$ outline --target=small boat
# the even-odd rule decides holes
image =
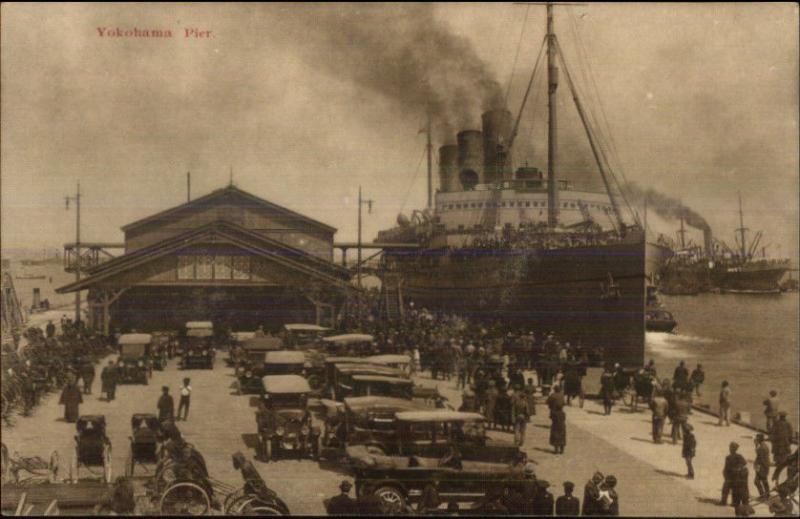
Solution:
[[[645,324],[646,331],[671,333],[677,325],[677,323],[670,311],[662,309],[646,309]]]

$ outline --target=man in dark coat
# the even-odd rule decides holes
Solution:
[[[780,463],[790,454],[791,442],[793,438],[793,432],[791,424],[786,420],[787,412],[781,410],[778,414],[778,418],[773,425],[773,427],[769,434],[772,445],[773,457],[776,465]]]
[[[685,361],[681,360],[679,364],[674,371],[673,378],[673,387],[677,389],[684,389],[688,386],[689,380],[689,372],[685,365]]]
[[[64,416],[65,422],[74,423],[78,420],[79,414],[79,406],[82,402],[82,395],[74,378],[71,378],[63,388],[59,403],[65,406]]]
[[[539,488],[533,503],[533,515],[540,516],[553,516],[554,502],[553,495],[548,490],[549,486],[549,482],[542,480],[537,481]]]
[[[84,394],[91,394],[92,387],[95,376],[95,369],[94,365],[89,358],[85,358],[81,366],[81,378],[83,379],[84,389]]]
[[[555,516],[578,516],[580,512],[580,504],[579,499],[573,496],[574,483],[568,481],[563,483],[564,491],[564,495],[558,498],[555,503]]]
[[[730,454],[726,457],[723,472],[724,481],[720,503],[723,506],[727,506],[728,495],[732,493],[733,502],[733,506],[738,506],[742,504],[743,494],[741,484],[744,475],[744,489],[747,490],[747,482],[746,478],[747,470],[747,463],[744,457],[737,453],[739,446],[736,442],[730,442],[729,449]]]
[[[49,320],[47,325],[46,328],[46,336],[47,338],[51,338],[55,336],[56,327],[55,326],[52,321],[53,320]]]
[[[769,484],[768,480],[770,464],[770,451],[763,433],[756,434],[755,444],[756,458],[754,462],[754,484],[759,493],[762,498],[766,497],[769,493]]]
[[[434,479],[424,487],[417,509],[417,513],[421,515],[426,514],[438,509],[442,502],[442,501],[438,492],[438,481]]]
[[[693,370],[690,376],[691,382],[695,391],[697,396],[701,396],[700,389],[701,386],[704,382],[705,378],[705,374],[701,364],[698,364],[695,370]]]
[[[564,448],[566,444],[566,417],[563,410],[564,406],[564,398],[559,385],[554,386],[554,392],[547,398],[547,404],[550,410],[551,425],[550,432],[550,443],[554,448],[555,453],[559,454],[564,452]]]
[[[101,376],[101,392],[105,392],[107,395],[107,400],[112,402],[115,398],[115,394],[117,382],[117,371],[113,360],[110,360],[107,366],[102,369]]]
[[[605,415],[610,415],[614,400],[614,390],[615,392],[614,376],[609,366],[607,366],[602,375],[600,380],[601,390],[601,396],[603,400],[604,412]]]
[[[684,422],[683,429],[683,437],[682,456],[685,460],[687,468],[687,479],[694,479],[694,471],[692,461],[696,454],[696,439],[694,434],[692,425]]]
[[[604,477],[602,473],[596,472],[585,486],[582,509],[582,515],[586,516],[597,515],[602,515],[602,511],[599,506],[600,489],[599,488],[600,484],[604,481]]]
[[[330,515],[351,515],[355,513],[355,501],[348,495],[352,487],[351,482],[345,480],[340,483],[340,494],[331,498],[328,503],[327,508],[327,513]]]
[[[162,386],[162,394],[159,399],[157,404],[158,412],[158,418],[160,422],[174,419],[174,399],[169,393],[169,386]]]

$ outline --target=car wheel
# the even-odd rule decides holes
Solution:
[[[405,498],[402,492],[397,487],[391,486],[384,486],[375,490],[374,494],[381,499],[382,509],[384,514],[401,514],[406,508]]]
[[[384,456],[386,455],[385,449],[380,445],[376,444],[366,445],[366,449],[369,454],[372,454]]]

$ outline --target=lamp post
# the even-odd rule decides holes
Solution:
[[[78,180],[77,187],[77,191],[75,196],[69,196],[65,197],[66,209],[69,210],[69,205],[70,201],[74,201],[76,206],[76,226],[75,259],[75,268],[76,282],[80,280],[80,264],[81,260],[80,239],[80,183]],[[81,319],[81,315],[80,311],[81,301],[80,290],[77,290],[75,294],[75,319],[76,325]]]
[[[358,318],[360,322],[362,318],[362,284],[361,273],[362,251],[362,207],[367,204],[368,211],[371,215],[373,200],[369,199],[365,201],[362,197],[362,189],[359,185],[358,208],[358,229],[357,252],[357,275],[358,297]]]

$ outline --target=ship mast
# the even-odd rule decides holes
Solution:
[[[547,12],[547,34],[546,39],[547,43],[548,117],[548,227],[553,228],[557,225],[559,213],[558,190],[556,174],[557,126],[557,104],[556,93],[558,85],[558,69],[556,63],[556,53],[553,12],[553,4],[548,2],[546,6]]]
[[[427,208],[431,209],[433,205],[432,201],[433,197],[432,186],[432,151],[431,120],[430,112],[429,111],[427,117],[426,132],[427,142],[426,146],[427,158]]]
[[[687,232],[684,227],[684,218],[682,214],[681,213],[680,222],[680,229],[678,233],[680,237],[681,249],[685,249],[686,245],[685,244],[685,233]]]
[[[746,244],[745,239],[745,233],[748,229],[744,227],[741,192],[738,192],[739,204],[740,228],[735,230],[740,233],[740,241],[741,255],[743,262],[747,256]]]

